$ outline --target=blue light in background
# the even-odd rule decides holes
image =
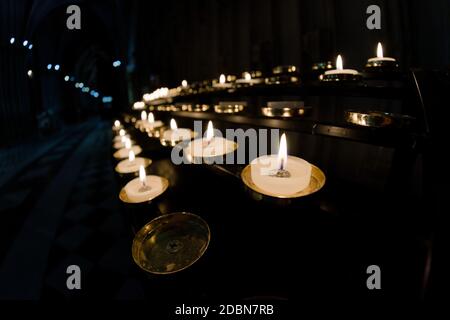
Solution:
[[[52,68],[52,64],[48,64],[47,67],[48,71],[49,70]]]
[[[60,65],[58,64],[57,63],[54,67],[54,68],[57,72],[60,68]]]
[[[64,79],[66,82],[69,81],[70,78],[67,74],[64,78]]]
[[[119,67],[121,65],[121,61],[119,60],[117,60],[113,62],[113,67]]]
[[[23,45],[25,48],[28,44],[28,41],[26,40],[23,41]]]
[[[12,36],[10,39],[10,44],[14,44],[15,40],[14,36],[13,38]]]

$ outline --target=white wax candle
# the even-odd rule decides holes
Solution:
[[[121,149],[126,147],[126,142],[118,141],[120,142],[115,142],[114,144],[114,148],[117,149]],[[134,143],[134,141],[131,141],[131,143]]]
[[[146,162],[150,159],[146,159],[141,157],[136,157],[132,162],[128,159],[123,160],[117,164],[117,169],[116,167],[117,172],[122,173],[129,173],[138,172],[141,165],[145,167],[147,163]]]
[[[141,154],[142,150],[140,146],[133,146],[129,149],[125,148],[120,149],[113,154],[114,158],[119,159],[123,159],[128,158],[129,154],[129,151],[133,151],[135,155]]]
[[[349,69],[344,69],[343,66],[343,61],[341,55],[338,55],[336,62],[336,69],[332,70],[329,70],[325,72],[325,75],[335,75],[342,74],[353,75],[357,75],[359,74],[357,70]]]
[[[122,138],[124,137],[128,139],[130,139],[130,136],[129,135],[125,135],[123,136],[115,136],[114,138],[114,142],[122,142]]]
[[[202,157],[204,158],[220,156],[230,153],[237,149],[237,144],[233,141],[228,140],[222,137],[214,137],[209,140],[206,138],[198,139],[191,141],[185,149],[186,154],[191,157],[198,158]]]
[[[393,58],[389,57],[384,57],[382,44],[379,41],[377,48],[377,57],[368,59],[368,62],[379,62],[386,61],[393,62],[397,61]]]
[[[164,130],[162,139],[169,141],[179,141],[190,140],[192,137],[192,132],[190,129],[184,128],[179,128],[174,130],[170,129],[165,131]]]
[[[284,169],[289,172],[290,176],[288,177],[276,177],[275,175],[279,168],[279,155],[268,155],[257,158],[251,162],[251,178],[255,185],[269,194],[275,194],[279,196],[290,196],[299,192],[300,192],[309,186],[311,177],[311,165],[303,159],[296,157],[288,156],[286,166]]]
[[[127,183],[124,189],[127,195],[128,199],[132,202],[138,203],[140,202],[149,201],[155,198],[161,194],[165,189],[164,179],[158,176],[150,175],[145,177],[145,186],[144,188],[140,178],[136,178]]]

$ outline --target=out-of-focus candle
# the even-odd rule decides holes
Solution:
[[[122,161],[118,163],[116,167],[116,172],[124,174],[129,173],[138,172],[141,166],[145,167],[151,164],[151,160],[146,158],[139,157],[135,157],[134,151],[130,149],[128,159]]]
[[[197,134],[192,132],[192,130],[185,128],[178,128],[176,121],[172,118],[170,122],[170,129],[163,132],[161,139],[161,143],[164,145],[168,145],[173,146],[182,141],[189,140],[193,138],[193,137]]]

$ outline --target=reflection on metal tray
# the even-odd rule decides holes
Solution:
[[[225,102],[220,102],[219,105],[215,105],[214,109],[216,113],[227,113],[229,114],[238,113],[244,110],[247,105],[247,102],[243,101],[227,101]]]
[[[185,212],[179,212],[158,217],[153,220],[144,226],[135,236],[132,247],[132,255],[135,262],[139,267],[148,272],[156,274],[171,274],[185,269],[195,263],[204,253],[209,245],[210,237],[210,230],[208,225],[203,219],[196,215]]]
[[[312,108],[310,107],[305,107],[303,101],[269,101],[266,107],[261,108],[262,114],[267,117],[288,117],[305,116],[309,114]]]
[[[272,69],[272,73],[275,75],[292,73],[296,73],[298,70],[298,68],[294,65],[282,65],[284,66],[279,66],[275,67]]]
[[[345,113],[345,120],[349,123],[361,126],[370,127],[375,127],[379,128],[383,127],[400,128],[408,128],[412,127],[415,121],[414,117],[408,115],[404,115],[388,113],[376,111],[360,112],[352,110],[347,110]]]

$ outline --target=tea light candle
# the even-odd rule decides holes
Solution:
[[[152,112],[149,112],[148,114],[147,121],[143,121],[142,124],[141,124],[144,129],[149,130],[153,130],[157,128],[159,128],[163,126],[163,122],[158,120],[159,121],[156,121]]]
[[[114,131],[118,131],[122,129],[122,126],[119,120],[115,120],[113,128]]]
[[[217,83],[218,82],[213,83],[213,87],[218,88],[231,88],[233,83],[227,82],[227,77],[223,74],[222,73],[219,77],[219,82]],[[230,79],[232,78],[230,75]],[[215,81],[217,81],[216,79]]]
[[[366,68],[374,70],[370,68],[397,68],[398,66],[396,59],[389,57],[384,57],[382,44],[379,41],[377,48],[377,57],[372,58],[368,59],[366,66]]]
[[[310,185],[312,166],[306,161],[300,158],[287,155],[287,146],[285,133],[283,134],[280,141],[280,146],[278,155],[268,155],[260,157],[252,161],[250,165],[251,171],[251,179],[255,185],[267,194],[279,197],[288,197],[300,192]]]
[[[121,141],[117,142],[114,143],[114,148],[116,149],[120,149],[125,148],[130,149],[132,144],[135,142],[129,139],[130,138],[122,137]]]
[[[236,80],[236,83],[241,84],[248,84],[250,85],[259,84],[265,81],[264,80],[263,78],[252,78],[252,76],[250,72],[244,72],[243,74],[243,78]]]
[[[128,202],[134,203],[138,203],[152,200],[161,194],[167,189],[168,185],[167,179],[158,176],[152,175],[147,176],[143,164],[139,168],[139,177],[132,180],[126,184],[123,190],[126,194]]]
[[[360,78],[360,74],[357,70],[349,69],[344,69],[343,64],[343,60],[341,56],[342,55],[338,55],[336,62],[336,69],[333,70],[329,70],[324,73],[321,78],[322,81],[334,81],[353,80],[357,80]]]
[[[222,137],[215,137],[213,125],[211,121],[209,121],[206,133],[206,137],[192,141],[187,146],[184,151],[189,159],[196,158],[205,158],[221,156],[235,151],[238,148],[237,144],[233,141],[228,140]]]
[[[170,122],[170,129],[163,132],[161,139],[161,144],[165,146],[174,146],[180,142],[182,141],[189,140],[196,136],[197,133],[193,132],[189,129],[185,128],[178,128],[175,120],[172,118]]]
[[[141,147],[136,145],[134,146],[129,147],[131,148],[124,148],[120,149],[113,154],[114,158],[117,159],[124,159],[128,157],[129,157],[129,152],[132,151],[135,155],[139,155],[142,151]]]
[[[140,166],[142,166],[146,167],[151,164],[151,160],[146,158],[140,157],[135,157],[134,151],[130,150],[129,153],[128,159],[123,160],[117,164],[116,169],[117,172],[123,174],[136,172],[139,170]]]

